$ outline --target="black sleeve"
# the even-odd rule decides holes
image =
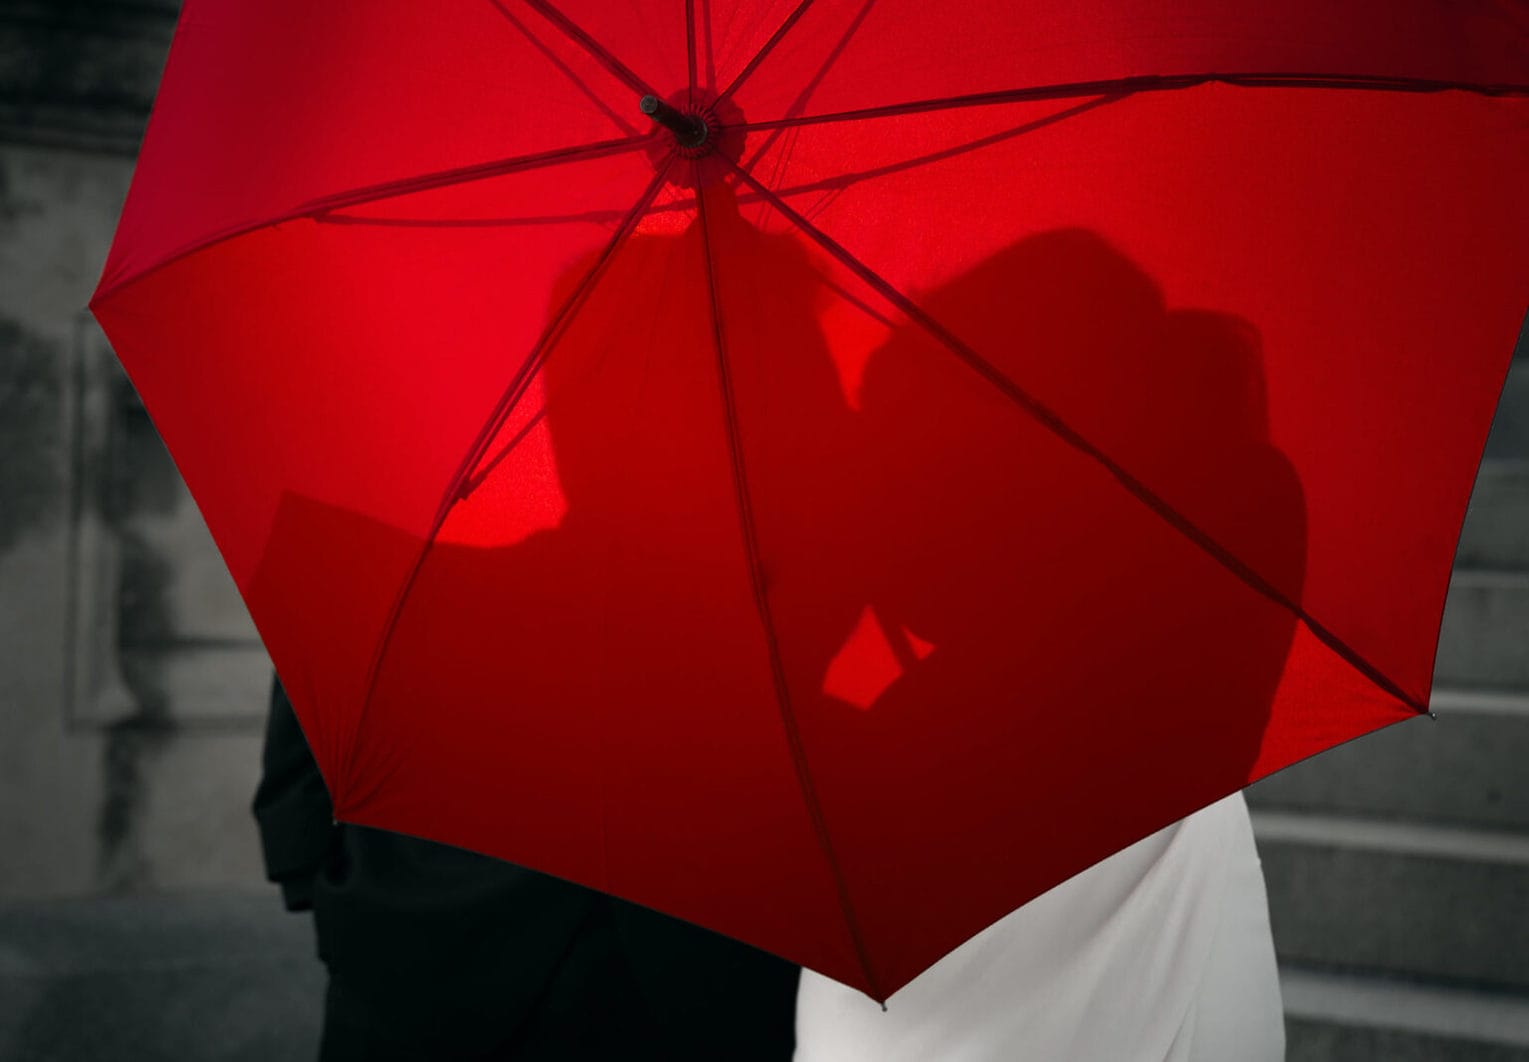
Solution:
[[[281,886],[285,903],[289,911],[311,908],[313,881],[329,853],[335,832],[330,797],[279,678],[273,684],[262,758],[262,775],[251,806],[259,828],[267,877]]]

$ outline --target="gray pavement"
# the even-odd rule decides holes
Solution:
[[[284,913],[275,890],[145,894],[117,897],[0,903],[0,1059],[9,1062],[272,1062],[316,1056],[325,976],[315,955],[310,918]]]

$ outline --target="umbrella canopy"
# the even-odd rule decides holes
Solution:
[[[906,0],[371,3],[187,2],[119,229],[92,306],[186,478],[290,693],[342,820],[422,835],[536,867],[712,927],[884,998],[978,929],[1111,852],[1281,766],[1425,709],[1452,551],[1529,288],[1526,18],[1513,6],[1400,0],[1377,19],[1353,5],[973,0],[936,9]]]

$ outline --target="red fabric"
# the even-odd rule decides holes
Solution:
[[[1406,0],[1376,17],[1327,4],[1099,3],[605,3],[502,0],[441,7],[188,2],[129,197],[93,306],[190,486],[275,660],[344,819],[439,839],[556,873],[713,927],[885,997],[979,928],[1114,850],[1262,775],[1426,706],[1440,614],[1459,525],[1529,289],[1524,15],[1519,7]],[[645,92],[711,115],[709,144],[684,153],[636,107]]]

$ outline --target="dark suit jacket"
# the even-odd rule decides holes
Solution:
[[[269,879],[280,884],[289,910],[314,909],[320,955],[330,970],[323,1058],[707,1059],[789,1059],[794,1046],[795,965],[681,921],[521,867],[449,847],[378,830],[332,823],[330,799],[280,682],[273,688],[260,783],[254,802]]]

